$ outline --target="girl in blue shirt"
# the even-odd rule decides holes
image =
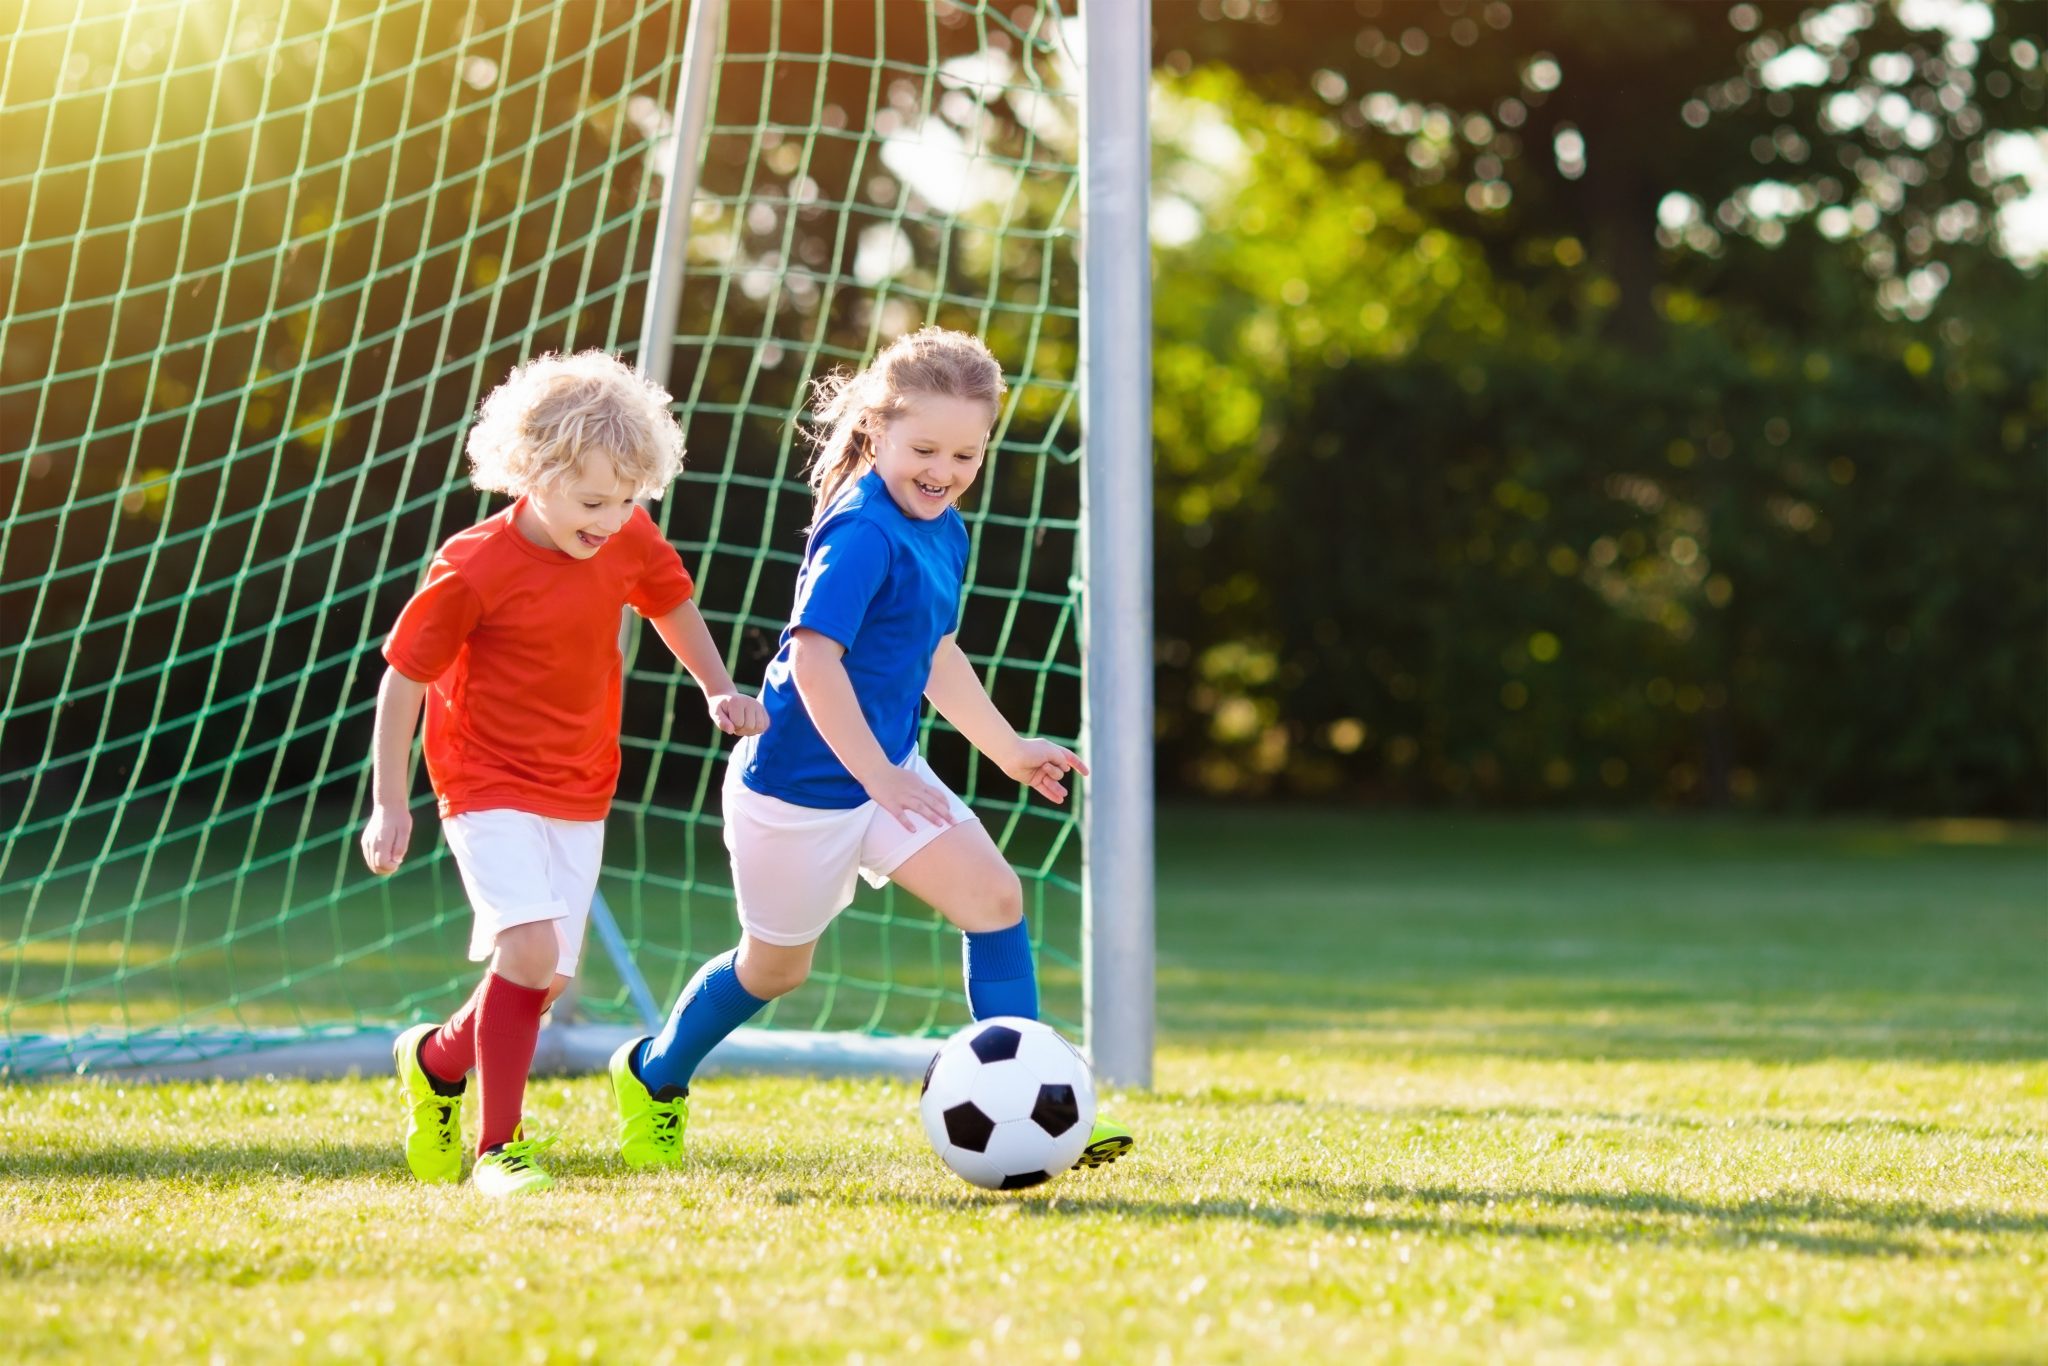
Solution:
[[[725,830],[742,933],[738,948],[706,964],[685,988],[661,1034],[623,1044],[611,1061],[623,1157],[632,1166],[680,1166],[690,1077],[717,1041],[807,978],[817,939],[853,898],[856,875],[877,886],[893,880],[963,931],[966,991],[973,1015],[1038,1017],[1038,993],[1019,880],[984,827],[917,753],[917,734],[924,699],[1012,778],[1060,804],[1069,773],[1088,773],[1079,756],[1050,740],[1020,737],[996,708],[956,640],[969,538],[956,504],[977,477],[1005,388],[1000,367],[980,339],[928,327],[891,344],[864,371],[819,382],[819,453],[809,472],[817,503],[791,615],[761,692],[770,725],[735,748],[724,789]],[[1128,1131],[1102,1120],[1080,1162],[1087,1167],[1113,1161],[1133,1145]]]

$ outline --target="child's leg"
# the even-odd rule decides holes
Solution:
[[[476,1060],[482,1115],[478,1153],[513,1140],[520,1122],[525,1087],[537,1041],[541,1016],[555,973],[558,950],[555,925],[549,920],[513,925],[498,933],[491,971],[486,977],[475,1025]]]
[[[1033,954],[1024,918],[1021,882],[978,820],[966,820],[949,828],[888,873],[889,879],[930,905],[963,932],[963,969],[971,1013],[977,1020],[999,1015],[1038,1018],[1038,992]]]
[[[446,1022],[421,1042],[417,1058],[435,1089],[445,1094],[461,1094],[467,1074],[474,1068],[476,1060],[475,1025],[489,979],[488,972],[467,1000]]]
[[[545,1006],[574,972],[584,923],[601,859],[603,823],[562,821],[510,808],[494,808],[451,816],[441,825],[475,914],[469,947],[472,960],[490,959],[490,967],[473,998],[422,1050],[429,1075],[458,1080],[472,1064],[478,1076],[481,1117],[478,1150],[480,1157],[519,1138],[524,1095]],[[517,1171],[506,1161],[490,1166],[492,1193],[543,1188],[547,1178],[529,1163]],[[480,1188],[484,1188],[485,1163],[475,1169]]]
[[[684,989],[662,1031],[625,1055],[625,1068],[657,1102],[669,1103],[686,1094],[690,1078],[712,1048],[774,998],[795,990],[808,976],[817,938],[852,897],[861,840],[868,818],[858,809],[842,811],[807,809],[747,790],[731,766],[723,788],[725,842],[730,854],[742,937],[738,948],[705,964]]]
[[[476,1067],[476,1020],[489,980],[488,972],[470,997],[448,1020],[419,1044],[418,1058],[436,1090],[449,1095],[461,1095],[466,1075]],[[557,972],[543,1002],[543,1011],[554,1004],[573,979]]]
[[[797,988],[807,976],[816,942],[792,946],[771,945],[744,933],[739,947],[704,964],[683,991],[662,1031],[644,1042],[630,1062],[634,1073],[657,1100],[669,1100],[687,1092],[690,1078],[714,1046],[760,1011],[767,1001]]]
[[[653,1037],[625,1042],[611,1057],[609,1071],[619,1118],[619,1151],[627,1166],[635,1168],[678,1168],[682,1162],[682,1146],[689,1105],[689,1083],[706,1055],[735,1029],[755,1015],[769,999],[794,989],[807,976],[813,944],[790,947],[767,945],[744,933],[741,946],[704,964],[682,992],[662,1030]]]
[[[1038,998],[1034,961],[1023,915],[1021,883],[979,821],[965,820],[947,829],[888,873],[889,878],[932,906],[963,931],[966,987],[972,1014],[977,1020],[999,1015],[1038,1018]],[[1130,1131],[1098,1114],[1091,1136],[1077,1164],[1092,1169],[1115,1161],[1133,1148]]]

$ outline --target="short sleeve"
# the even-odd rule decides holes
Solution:
[[[891,551],[884,534],[864,521],[849,518],[822,528],[815,536],[807,556],[790,625],[815,631],[850,649],[872,602],[887,577]]]
[[[948,509],[954,513],[953,553],[957,563],[957,594],[953,616],[953,622],[950,634],[957,635],[963,628],[968,595],[967,584],[967,569],[971,548],[969,536],[964,522],[955,509]]]
[[[636,526],[636,536],[643,541],[644,560],[641,572],[628,594],[627,603],[643,618],[659,618],[669,614],[691,599],[695,587],[675,548],[657,529],[644,509],[636,509],[634,522],[644,524],[644,536]]]
[[[438,556],[430,567],[424,584],[407,604],[383,647],[383,655],[392,667],[416,682],[431,683],[452,665],[481,616],[482,602],[454,565]]]

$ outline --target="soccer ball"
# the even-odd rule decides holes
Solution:
[[[995,1017],[977,1022],[955,1034],[939,1049],[925,1073],[920,1106],[926,1133],[944,1164],[968,1182],[987,1189],[1016,1190],[1038,1185],[1074,1165],[1088,1141],[1095,1121],[1095,1092],[1089,1066],[1076,1049],[1051,1028],[1039,1022],[1016,1017]]]

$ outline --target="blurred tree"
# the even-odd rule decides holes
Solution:
[[[1604,115],[1649,189],[1591,190],[1594,115],[1570,110],[1575,149],[1502,137],[1573,69],[1602,89],[1625,79],[1598,62],[1641,53],[1657,33],[1606,33],[1596,6],[1520,7],[1493,33],[1501,87],[1485,94],[1472,65],[1445,76],[1491,113],[1417,100],[1432,40],[1357,31],[1375,77],[1413,82],[1397,95],[1337,70],[1336,7],[1284,7],[1288,24],[1188,23],[1186,8],[1161,12],[1161,32],[1227,33],[1242,79],[1169,48],[1157,110],[1162,757],[1171,777],[1213,791],[1386,792],[1412,799],[1756,801],[1923,810],[2042,810],[2048,597],[2037,569],[2048,406],[2039,268],[2014,262],[1995,144],[1977,137],[1951,203],[1912,200],[1915,172],[1892,160],[1849,201],[1824,204],[1824,184],[1759,181],[1759,148],[1730,137],[1715,108],[1767,107],[1762,12],[1698,5],[1734,36],[1714,80],[1755,89],[1699,98],[1713,118]],[[2024,38],[1988,36],[2007,73],[2005,117],[2017,121],[2040,90],[2040,53]],[[1383,6],[1380,14],[1485,20],[1505,7]],[[1572,47],[1518,20],[1532,7],[1580,36]],[[1850,6],[1825,13],[1879,33],[1878,16]],[[1667,32],[1664,61],[1694,61]]]
[[[1481,0],[1205,0],[1157,7],[1154,46],[1168,71],[1227,62],[1272,101],[1323,104],[1369,155],[1405,180],[1419,209],[1486,246],[1496,272],[1533,290],[1537,304],[1638,348],[1657,341],[1656,288],[1668,282],[1743,293],[1782,321],[1799,322],[1811,292],[1798,286],[1815,250],[1847,238],[1891,313],[1924,318],[1958,262],[1990,242],[2019,192],[2009,139],[2034,137],[2048,115],[2044,5],[1973,0],[1852,0],[1823,6],[1784,0],[1578,0],[1568,4]],[[1764,259],[1745,252],[1721,269],[1730,237],[1794,248]],[[1812,218],[1821,234],[1793,242],[1790,225]],[[2048,241],[2008,243],[2009,254],[2039,255]],[[1565,286],[1555,266],[1588,266]]]

